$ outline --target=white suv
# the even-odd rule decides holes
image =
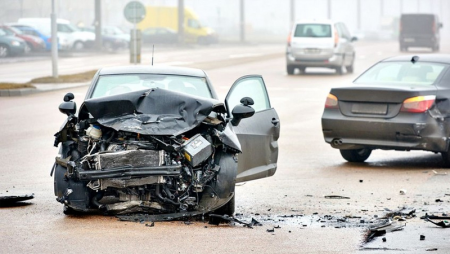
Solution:
[[[302,21],[296,23],[293,27],[288,39],[286,55],[286,63],[287,73],[290,75],[294,74],[295,69],[298,68],[302,74],[307,67],[323,67],[335,69],[337,74],[343,74],[344,66],[349,73],[353,72],[353,65],[355,57],[355,52],[352,44],[357,38],[351,36],[345,24],[340,22],[324,21]]]

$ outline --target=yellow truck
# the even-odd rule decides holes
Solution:
[[[178,7],[158,6],[148,6],[146,9],[146,15],[143,21],[142,21],[136,26],[143,31],[149,28],[168,28],[178,32]],[[201,25],[197,16],[191,9],[185,7],[184,12],[184,43],[193,43],[206,44],[215,43],[219,40],[213,29]]]

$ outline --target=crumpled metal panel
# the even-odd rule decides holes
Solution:
[[[155,88],[147,91],[138,91],[129,93],[86,100],[84,104],[90,113],[101,125],[112,128],[118,131],[125,131],[148,135],[178,135],[192,129],[201,123],[212,111],[219,112],[224,111],[223,103],[212,99],[202,98],[180,93],[174,92],[168,90]]]

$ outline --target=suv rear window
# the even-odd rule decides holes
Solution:
[[[294,37],[331,37],[331,25],[327,24],[298,24],[295,30]]]

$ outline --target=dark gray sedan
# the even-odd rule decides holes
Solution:
[[[450,166],[449,140],[450,132],[450,69],[450,55],[395,56],[377,63],[362,74],[354,81],[351,87],[332,88],[326,100],[324,112],[322,118],[322,128],[325,141],[335,148],[339,149],[343,158],[350,162],[362,162],[366,160],[374,149],[399,150],[405,151],[414,150],[422,150],[441,153],[445,166]]]
[[[63,204],[66,212],[100,210],[110,214],[168,214],[167,219],[211,212],[232,215],[234,211],[234,183],[272,176],[277,169],[278,143],[280,124],[276,111],[271,106],[263,78],[259,75],[245,76],[237,80],[230,89],[224,103],[220,102],[205,72],[197,69],[170,67],[136,66],[102,68],[95,76],[78,113],[71,93],[67,94],[59,109],[69,117],[55,136],[55,145],[61,149],[53,167],[55,196]]]

